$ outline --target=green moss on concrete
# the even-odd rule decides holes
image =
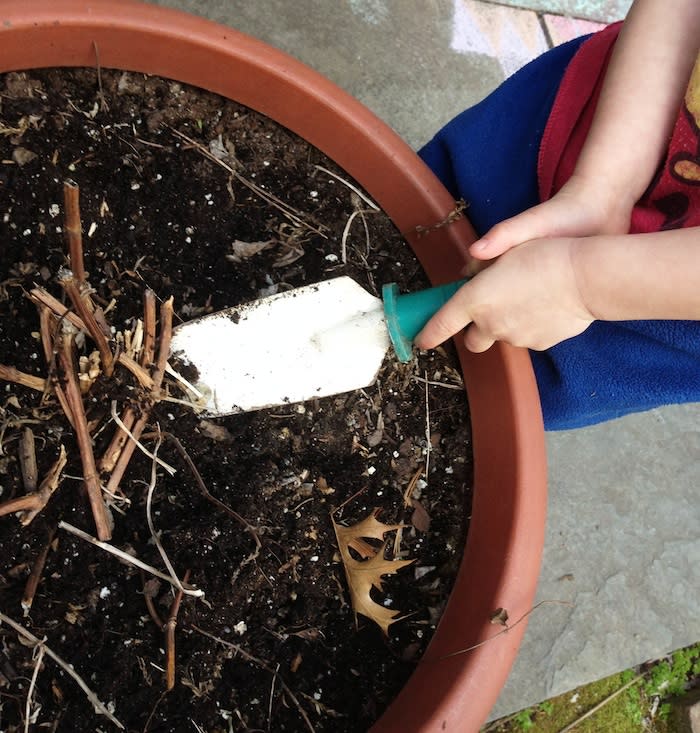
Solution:
[[[559,733],[587,712],[616,692],[621,691],[592,715],[578,724],[572,733],[674,733],[668,722],[669,701],[673,696],[681,695],[691,682],[700,679],[700,643],[677,651],[645,668],[642,676],[637,670],[627,670],[569,692],[485,726],[482,733]]]

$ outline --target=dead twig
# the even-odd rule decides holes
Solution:
[[[166,567],[172,578],[172,582],[174,586],[181,590],[182,584],[160,540],[159,534],[156,530],[153,520],[152,513],[152,500],[157,480],[157,471],[156,469],[158,461],[157,454],[162,437],[158,436],[158,441],[152,455],[151,478],[148,487],[146,501],[146,510],[147,522],[152,539]]]
[[[425,388],[425,430],[426,444],[425,467],[425,477],[426,483],[429,479],[430,458],[432,447],[430,419],[429,388],[427,377],[427,371],[424,372]]]
[[[164,623],[159,615],[154,603],[154,599],[157,595],[160,583],[157,579],[152,578],[146,582],[145,575],[141,570],[141,578],[142,582],[144,599],[149,615],[158,629],[163,629]]]
[[[102,490],[95,461],[92,444],[81,394],[76,372],[73,350],[73,334],[65,328],[59,338],[58,356],[62,369],[67,402],[75,423],[76,440],[78,444],[83,470],[83,480],[88,496],[95,523],[97,535],[100,540],[108,540],[111,536],[110,521],[102,495]]]
[[[81,284],[85,282],[86,276],[83,258],[82,235],[82,228],[79,203],[79,186],[75,181],[68,179],[64,181],[65,232],[68,244],[71,269],[76,278]]]
[[[455,206],[447,215],[444,219],[434,224],[427,226],[419,225],[414,228],[414,232],[420,237],[428,234],[434,231],[447,226],[462,218],[467,207],[467,205],[464,199],[460,199],[455,202]]]
[[[126,436],[129,441],[124,443],[106,487],[107,494],[116,494],[124,474],[133,454],[134,449],[138,446],[148,454],[146,450],[140,445],[139,441],[148,422],[151,413],[146,409],[143,414],[134,422],[130,433],[126,431]],[[160,390],[167,362],[172,336],[173,302],[172,296],[161,305],[161,326],[160,330],[158,356],[153,375],[153,387],[152,394],[155,402],[160,398]]]
[[[42,303],[37,303],[40,319],[40,335],[46,363],[50,373],[55,375],[54,341],[56,325],[52,316],[51,310],[47,306]],[[51,385],[60,405],[72,428],[75,429],[75,424],[66,399],[64,390],[55,378],[51,380]]]
[[[254,656],[238,645],[216,636],[202,629],[195,625],[191,625],[194,630],[204,636],[211,639],[224,646],[231,649],[242,656],[245,660],[253,663],[279,679],[280,686],[295,705],[306,726],[311,733],[316,732],[300,702],[296,696],[276,670],[272,669],[269,664],[259,658]]]
[[[31,572],[26,583],[21,604],[25,618],[30,612],[38,586],[39,586],[49,552],[51,548],[55,534],[57,528],[53,528],[50,533],[44,547],[35,561]]]
[[[25,707],[25,725],[24,727],[25,733],[29,733],[30,725],[34,722],[31,710],[33,697],[37,679],[42,665],[44,655],[46,651],[45,646],[41,645],[39,647],[35,647],[35,651],[38,651],[33,672],[27,693],[27,697]]]
[[[160,330],[158,346],[158,355],[155,368],[153,375],[154,388],[153,389],[155,399],[158,399],[160,389],[165,372],[167,361],[169,355],[172,338],[173,310],[173,298],[171,297],[162,303],[160,311]]]
[[[111,405],[112,417],[115,422],[122,431],[122,432],[126,433],[127,438],[131,439],[141,451],[142,453],[165,469],[171,476],[176,473],[176,469],[157,457],[156,453],[149,451],[136,437],[133,433],[129,431],[126,425],[120,419],[116,412],[116,401],[112,401]]]
[[[148,289],[143,294],[144,307],[143,330],[143,341],[138,362],[139,366],[145,371],[153,365],[155,350],[156,328],[156,296],[152,290]],[[127,405],[121,416],[121,424],[115,432],[109,445],[99,462],[100,470],[105,473],[111,473],[115,468],[124,447],[134,426],[136,419],[136,413],[133,407]],[[116,489],[121,479],[120,475],[117,480],[110,479],[110,484]],[[156,388],[153,378],[149,375],[150,383],[148,390],[152,391]],[[122,363],[122,354],[119,359]]]
[[[361,190],[339,175],[328,169],[320,165],[317,164],[313,167],[329,175],[343,184],[352,191],[374,211],[379,211],[380,207],[373,201]]]
[[[59,278],[59,282],[65,291],[84,324],[86,330],[95,343],[99,352],[102,368],[107,378],[112,375],[114,367],[114,357],[106,337],[96,319],[86,300],[86,296],[81,291],[81,281],[71,273]]]
[[[104,112],[110,110],[106,100],[106,96],[103,89],[99,50],[97,42],[93,41],[93,47],[95,54],[98,89],[97,95],[100,101],[100,110]]]
[[[492,636],[477,643],[469,647],[461,649],[439,657],[437,661],[464,654],[476,649],[490,642],[494,639],[506,633],[521,623],[538,608],[544,605],[554,604],[570,606],[574,606],[571,602],[559,600],[542,600],[526,612],[512,624],[503,623],[504,628]],[[503,612],[503,609],[499,609],[499,612]]]
[[[155,349],[156,321],[156,298],[155,294],[152,290],[146,289],[143,295],[144,312],[143,325],[144,332],[143,343],[139,362],[142,367],[146,368],[150,368],[154,361]]]
[[[68,321],[78,330],[87,332],[87,327],[80,317],[42,287],[38,286],[29,291],[28,297],[36,303],[44,306],[56,315],[59,319]]]
[[[167,582],[177,588],[183,590],[184,593],[195,597],[204,597],[204,591],[182,584],[175,586],[173,577],[164,573],[152,566],[106,542],[101,541],[67,522],[61,520],[58,525],[58,529],[63,529],[107,552],[117,557],[125,563],[139,568]]]
[[[49,647],[46,643],[35,636],[22,626],[0,611],[0,623],[5,624],[18,633],[18,634],[38,648],[43,648],[45,654],[47,655],[63,669],[68,675],[74,679],[79,686],[85,693],[88,699],[97,712],[105,716],[122,731],[124,727],[121,723],[100,701],[95,694],[75,671],[73,665],[69,664]]]
[[[62,471],[67,462],[66,449],[61,444],[59,456],[42,482],[38,490],[29,494],[6,501],[0,505],[0,516],[21,512],[20,521],[23,526],[27,526],[46,505],[60,483]]]
[[[145,368],[139,363],[124,353],[120,353],[117,358],[118,363],[130,371],[144,389],[151,391],[154,389],[154,380]]]
[[[176,660],[175,649],[175,632],[177,624],[177,618],[183,595],[183,591],[178,589],[170,609],[168,619],[164,627],[165,633],[166,655],[166,690],[172,690],[175,685],[175,664]],[[183,582],[187,583],[191,572],[188,568],[183,577]]]
[[[428,380],[425,379],[416,375],[413,375],[409,378],[413,381],[419,382],[423,382],[431,386],[435,386],[460,391],[464,391],[464,384],[455,384],[451,383]]]
[[[122,446],[111,474],[105,488],[106,493],[110,495],[117,495],[120,491],[120,485],[121,481],[133,455],[134,450],[137,445],[141,445],[139,441],[148,421],[149,417],[149,413],[144,413],[137,419],[134,417],[133,425],[130,432],[123,429],[127,424],[122,421],[122,425],[119,429],[119,438],[115,444],[115,450],[118,445]]]
[[[639,674],[605,698],[574,721],[560,730],[559,733],[568,733],[585,720],[592,716],[602,708],[626,690],[640,682],[646,676],[646,672]]]
[[[25,427],[20,438],[18,458],[19,456],[20,470],[26,495],[32,493],[37,489],[38,481],[38,472],[34,434],[30,427]]]
[[[129,406],[124,410],[119,423],[110,443],[104,453],[99,462],[99,467],[101,472],[108,473],[112,472],[131,433],[136,418],[136,414],[133,408]]]
[[[14,367],[0,364],[0,380],[11,382],[21,385],[42,393],[46,391],[47,385],[45,379],[28,374],[19,370]]]
[[[327,235],[320,229],[311,225],[303,219],[303,214],[287,204],[280,199],[241,175],[237,170],[213,154],[208,148],[174,128],[170,128],[174,135],[187,143],[211,161],[220,166],[238,181],[284,215],[297,226],[305,228],[327,239]]]
[[[240,523],[253,537],[258,548],[261,549],[261,543],[256,528],[247,521],[244,517],[221,501],[210,493],[197,468],[184,447],[177,437],[170,433],[166,432],[158,433],[165,439],[171,442],[187,465],[193,476],[201,493],[208,501]],[[143,437],[151,437],[151,433],[149,435]]]

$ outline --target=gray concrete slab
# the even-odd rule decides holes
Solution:
[[[497,0],[501,4],[517,8],[526,8],[540,12],[552,13],[608,23],[623,19],[631,5],[632,0]]]
[[[572,606],[543,605],[532,615],[519,658],[493,714],[502,715],[700,639],[700,503],[697,499],[700,476],[700,405],[663,409],[583,430],[549,435],[550,491],[548,530],[538,599],[571,601]],[[490,92],[519,61],[512,58],[515,47],[522,58],[539,43],[533,12],[470,0],[272,0],[159,0],[161,4],[198,13],[258,37],[306,62],[361,100],[417,148],[446,121]],[[535,7],[542,12],[582,12],[575,0],[539,0]],[[508,46],[500,42],[498,33],[508,24]]]
[[[537,600],[566,601],[573,605],[542,605],[533,615],[511,675],[492,714],[498,717],[700,640],[700,502],[697,497],[700,480],[700,404],[669,407],[580,430],[548,434],[549,476],[549,505],[544,559]]]
[[[290,3],[283,0],[155,0],[157,4],[183,9],[229,25],[269,43],[316,69],[368,106],[415,148],[427,141],[437,129],[463,109],[481,99],[504,78],[498,59],[485,53],[468,53],[452,50],[454,0],[432,0],[428,3],[417,0],[296,0]]]

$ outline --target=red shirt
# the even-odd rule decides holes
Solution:
[[[582,44],[566,70],[541,141],[538,166],[539,193],[542,201],[551,198],[569,178],[573,171],[591,123],[610,56],[621,25],[617,23],[594,35]],[[655,231],[700,225],[700,59],[699,55],[678,115],[664,160],[648,189],[633,210],[630,229],[631,233]],[[645,141],[629,139],[629,145],[643,145]]]

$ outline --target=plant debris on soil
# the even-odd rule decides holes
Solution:
[[[0,402],[0,593],[0,728],[7,733],[27,730],[74,731],[266,731],[366,731],[398,693],[421,658],[443,610],[461,559],[470,508],[471,458],[468,405],[451,348],[418,355],[407,365],[387,357],[375,385],[356,392],[219,419],[206,418],[193,407],[187,389],[164,368],[170,324],[334,276],[347,274],[376,295],[384,282],[397,282],[404,292],[429,285],[414,256],[391,222],[341,169],[294,134],[245,107],[173,81],[118,71],[80,69],[35,71],[0,75],[0,364],[6,367]],[[142,568],[89,540],[94,536],[143,563]],[[119,476],[113,462],[125,451],[132,453]],[[124,423],[141,436],[138,448],[120,427]]]

